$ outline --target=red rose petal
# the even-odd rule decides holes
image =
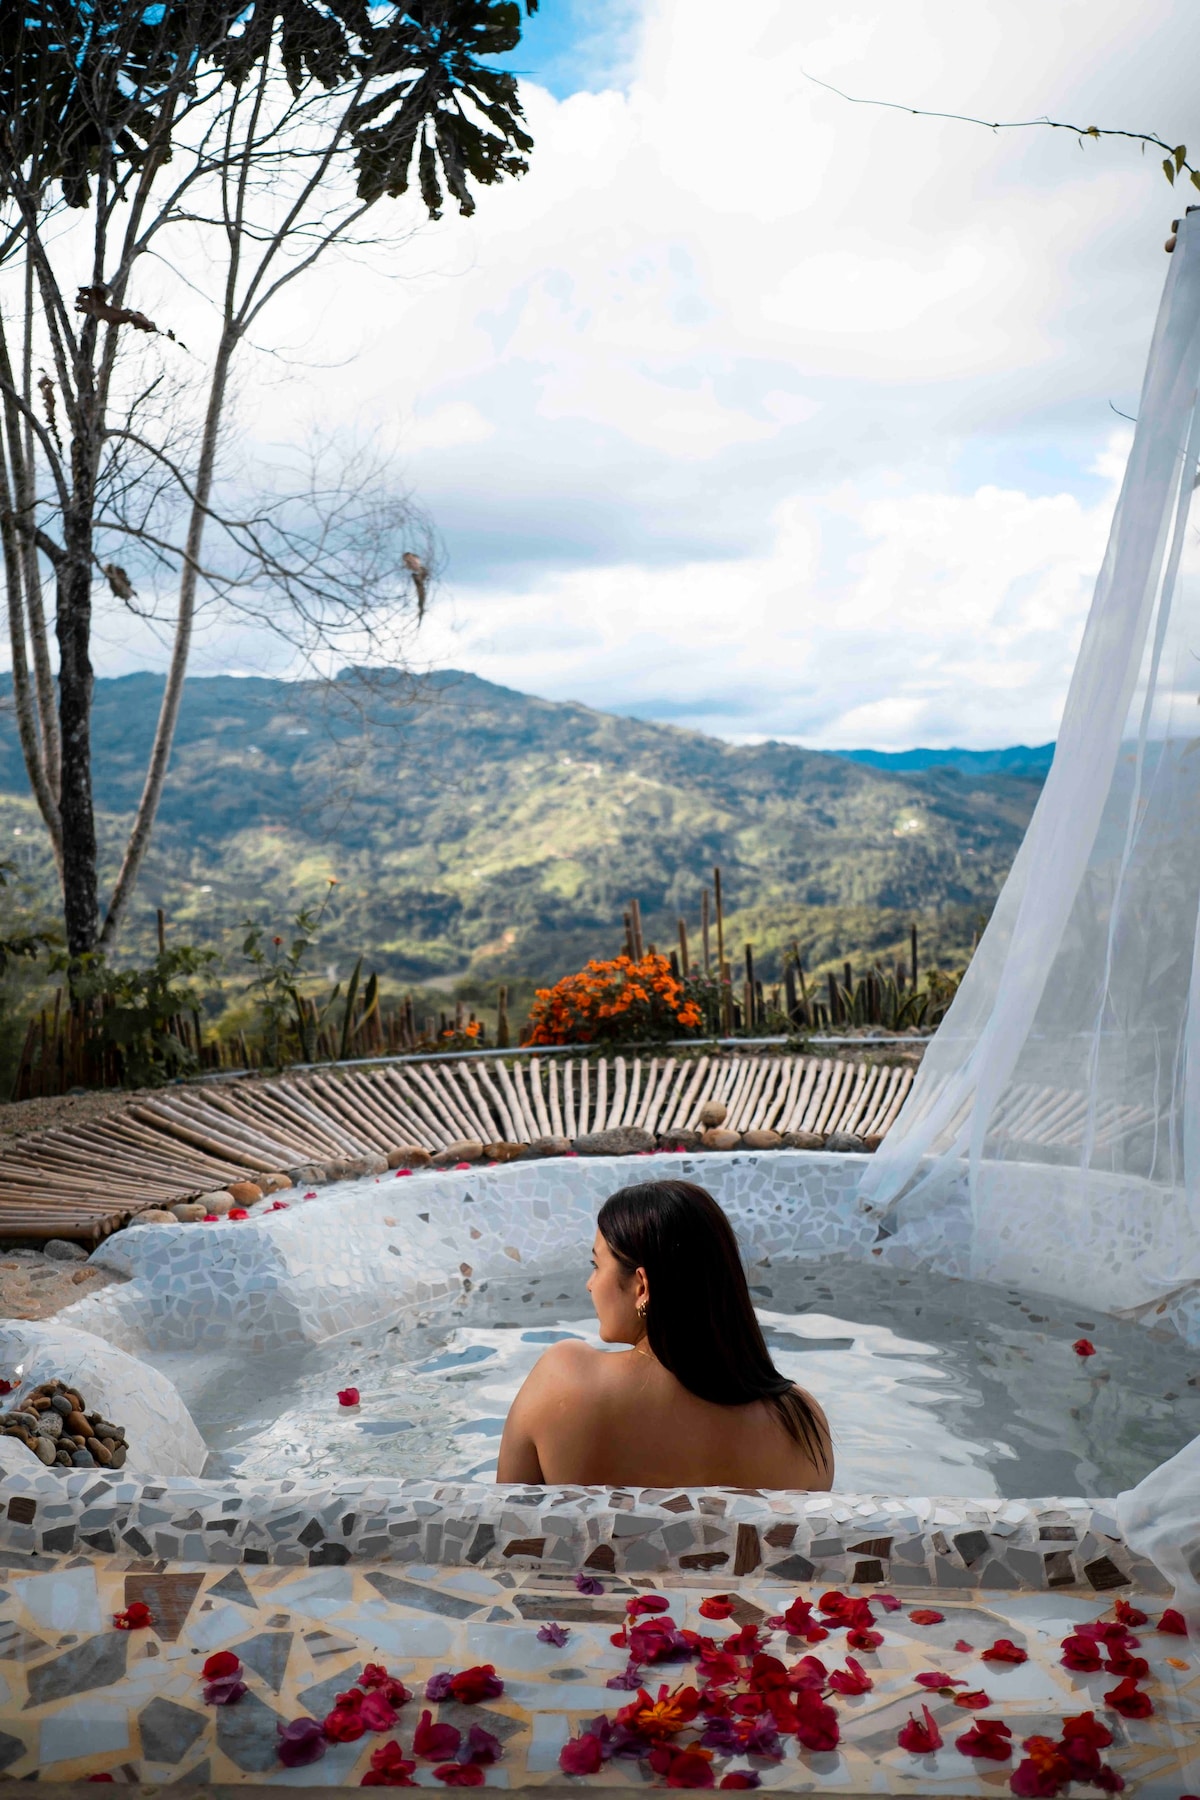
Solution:
[[[732,1615],[734,1608],[733,1602],[730,1596],[722,1594],[708,1597],[700,1603],[699,1609],[700,1615],[706,1618],[718,1620],[723,1620],[728,1618]]]
[[[1086,1337],[1082,1337],[1073,1343],[1072,1348],[1077,1356],[1086,1359],[1096,1354],[1095,1346]]]
[[[1006,1638],[998,1638],[993,1645],[980,1652],[981,1658],[986,1661],[1011,1664],[1020,1664],[1028,1660],[1027,1652]]]
[[[925,1626],[933,1625],[944,1621],[944,1615],[939,1611],[927,1608],[910,1611],[909,1618],[914,1624]]]
[[[923,1722],[911,1716],[906,1724],[900,1728],[897,1737],[898,1746],[915,1754],[929,1754],[942,1746],[943,1741],[940,1731],[927,1706],[922,1705]]]
[[[357,1407],[360,1403],[360,1394],[358,1389],[354,1387],[348,1387],[337,1392],[337,1397],[340,1407]]]
[[[203,1678],[207,1681],[224,1679],[237,1674],[241,1667],[239,1658],[231,1651],[219,1651],[210,1655],[205,1662],[202,1669]]]

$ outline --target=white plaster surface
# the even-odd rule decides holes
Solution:
[[[314,1341],[459,1291],[465,1262],[477,1281],[532,1264],[540,1270],[578,1265],[601,1204],[615,1189],[675,1174],[707,1186],[729,1215],[747,1256],[819,1257],[835,1252],[867,1255],[878,1233],[855,1197],[865,1157],[799,1152],[563,1158],[406,1176],[369,1177],[326,1187],[311,1201],[289,1192],[286,1212],[257,1207],[247,1221],[149,1227],[117,1233],[93,1254],[92,1261],[131,1277],[71,1306],[60,1317],[129,1350],[243,1346],[252,1352]]]

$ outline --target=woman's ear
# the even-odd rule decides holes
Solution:
[[[648,1279],[644,1268],[640,1267],[635,1272],[633,1297],[635,1306],[639,1311],[649,1304],[650,1294]]]

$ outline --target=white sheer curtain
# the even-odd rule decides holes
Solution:
[[[1014,1281],[1117,1309],[1167,1311],[1187,1336],[1200,1334],[1200,957],[1200,508],[1189,518],[1200,450],[1196,387],[1200,366],[1200,217],[1197,213],[1182,223],[1154,331],[1130,457],[1061,725],[1055,758],[1029,830],[954,1005],[929,1048],[907,1105],[866,1173],[862,1196],[895,1244],[960,1273]]]

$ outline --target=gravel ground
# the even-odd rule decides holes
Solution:
[[[6,1144],[54,1128],[70,1124],[77,1124],[123,1111],[131,1102],[145,1097],[150,1091],[106,1090],[40,1098],[0,1104],[0,1155]]]
[[[60,1260],[38,1249],[0,1247],[0,1319],[40,1320],[49,1317],[75,1301],[123,1278],[76,1259]],[[68,1248],[73,1251],[79,1247],[72,1245]]]

